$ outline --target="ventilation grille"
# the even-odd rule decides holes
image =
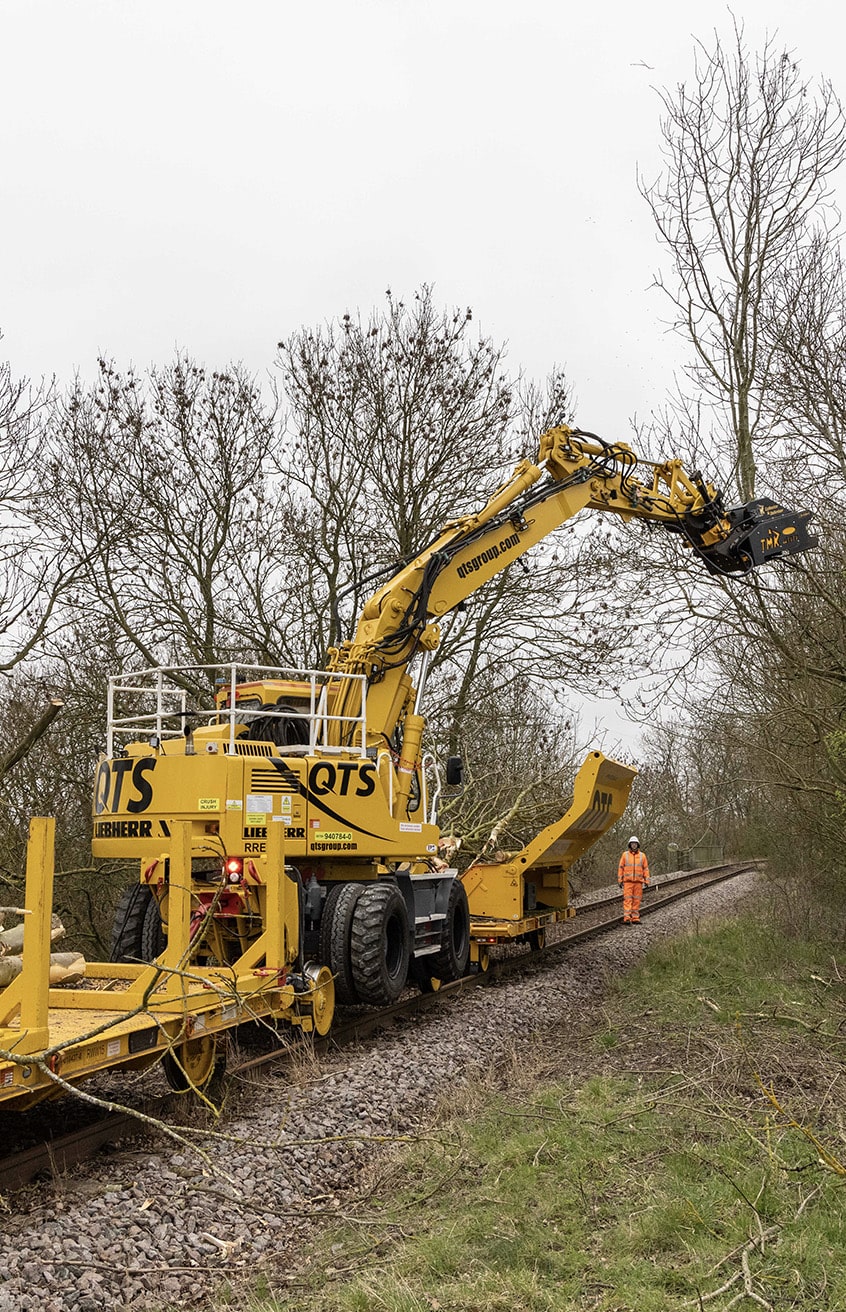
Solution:
[[[274,768],[266,769],[254,768],[251,773],[251,792],[256,793],[296,793],[298,789],[293,781],[289,781]]]
[[[274,755],[274,750],[271,744],[256,742],[235,742],[235,755],[258,757],[270,757]]]

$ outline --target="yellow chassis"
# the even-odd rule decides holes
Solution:
[[[471,932],[472,940],[478,943],[493,945],[509,940],[514,940],[533,932],[544,930],[557,923],[575,917],[575,910],[569,907],[565,909],[544,910],[517,920],[502,920],[473,917],[471,921]]]

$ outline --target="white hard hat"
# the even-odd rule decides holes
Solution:
[[[629,840],[629,846],[636,843],[639,847],[639,840],[637,836],[632,836]]]

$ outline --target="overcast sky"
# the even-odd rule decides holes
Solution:
[[[664,331],[662,298],[648,286],[660,255],[635,175],[656,170],[659,109],[655,86],[674,85],[691,71],[693,38],[731,30],[729,10],[719,3],[575,4],[490,0],[353,0],[298,4],[220,0],[0,0],[3,51],[0,120],[3,168],[0,348],[18,371],[34,376],[92,371],[99,350],[143,368],[184,348],[211,366],[237,358],[261,374],[271,366],[277,340],[299,327],[379,303],[387,286],[404,295],[427,280],[444,304],[470,305],[485,332],[509,343],[509,364],[541,379],[556,362],[565,366],[579,396],[579,423],[612,437],[656,403],[669,384],[678,349]],[[769,26],[800,56],[806,75],[826,74],[846,88],[844,6],[756,0],[735,6],[754,47]]]
[[[679,358],[679,346],[663,325],[667,310],[649,284],[660,257],[648,212],[637,191],[637,170],[653,177],[658,164],[659,86],[673,86],[691,75],[694,39],[731,33],[731,14],[722,3],[553,3],[548,0],[328,0],[312,4],[261,0],[1,0],[0,134],[2,153],[0,349],[20,375],[70,377],[76,368],[90,376],[99,351],[141,368],[168,361],[179,347],[212,368],[236,359],[265,376],[280,338],[301,327],[381,303],[386,287],[403,296],[428,281],[443,304],[470,306],[485,333],[509,344],[509,366],[541,380],[556,363],[564,366],[578,396],[577,422],[610,438],[628,436],[629,420],[661,404]],[[846,11],[842,4],[739,0],[734,9],[755,49],[769,30],[796,53],[806,77],[829,76],[846,96]]]

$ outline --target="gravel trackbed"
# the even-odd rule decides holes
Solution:
[[[760,877],[750,872],[656,912],[637,927],[622,927],[488,988],[473,989],[355,1049],[347,1049],[313,1063],[301,1059],[293,1072],[281,1066],[240,1090],[215,1133],[226,1138],[203,1141],[206,1163],[192,1150],[162,1138],[126,1147],[75,1170],[70,1178],[38,1186],[0,1202],[0,1312],[99,1312],[105,1308],[155,1309],[209,1306],[216,1289],[253,1283],[263,1268],[271,1281],[275,1265],[287,1266],[301,1236],[314,1224],[300,1214],[331,1207],[337,1194],[354,1184],[358,1169],[382,1150],[381,1141],[421,1128],[435,1104],[474,1069],[495,1062],[498,1054],[532,1042],[549,1026],[560,1032],[570,1019],[584,1023],[602,998],[609,972],[618,974],[636,962],[650,943],[682,932],[699,919],[727,913],[759,885]]]

